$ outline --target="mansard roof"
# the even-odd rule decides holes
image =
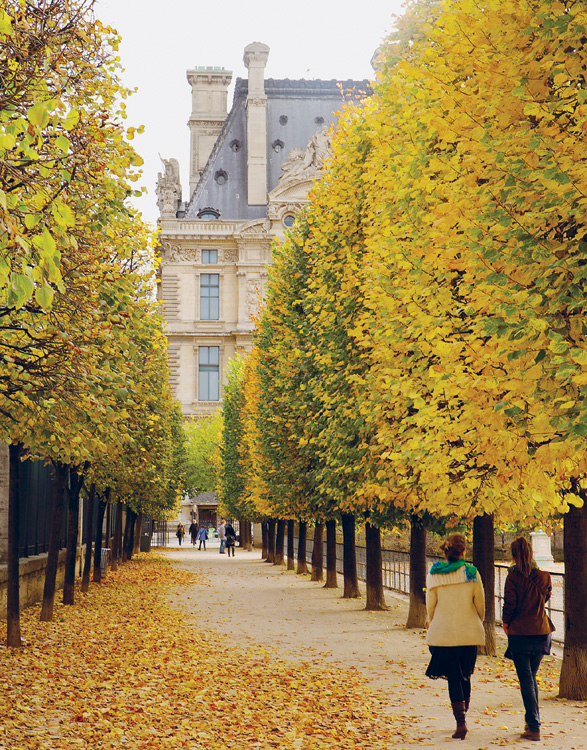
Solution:
[[[281,169],[292,149],[304,148],[315,132],[337,120],[337,113],[348,98],[363,98],[371,92],[369,81],[266,79],[264,83],[267,100],[267,191],[272,191],[283,173]],[[195,220],[206,207],[218,210],[222,219],[246,221],[261,218],[266,215],[266,205],[249,206],[247,199],[247,139],[246,100],[248,92],[248,80],[236,78],[233,104],[196,187],[184,211],[178,215]]]

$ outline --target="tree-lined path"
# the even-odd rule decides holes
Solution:
[[[322,584],[262,561],[257,553],[237,552],[235,559],[220,556],[217,549],[199,553],[187,548],[167,552],[166,556],[183,569],[197,572],[200,583],[178,590],[172,598],[172,605],[197,627],[205,620],[208,628],[230,638],[231,647],[225,657],[238,668],[240,655],[245,647],[260,646],[270,654],[302,667],[313,666],[357,670],[365,687],[374,690],[382,711],[388,715],[397,733],[390,747],[405,748],[416,746],[450,747],[453,722],[448,705],[445,681],[429,681],[424,675],[428,657],[423,632],[406,630],[407,598],[387,592],[389,612],[369,612],[364,610],[364,600],[341,599],[342,589],[323,590]],[[480,657],[474,677],[469,733],[463,746],[479,748],[525,746],[516,742],[524,723],[520,694],[511,662],[501,658]],[[541,704],[544,746],[564,750],[587,747],[587,704],[556,699],[560,661],[548,656],[541,670]],[[503,655],[506,640],[499,639],[498,652]],[[284,743],[282,747],[314,747]],[[382,745],[374,735],[373,747]],[[336,702],[336,694],[328,699]],[[323,747],[339,747],[334,743]]]

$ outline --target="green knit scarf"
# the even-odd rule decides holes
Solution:
[[[446,562],[438,561],[433,564],[430,571],[430,574],[447,574],[453,572],[463,566],[465,566],[466,578],[468,582],[476,581],[477,575],[477,570],[475,566],[467,562],[463,559],[452,562]]]

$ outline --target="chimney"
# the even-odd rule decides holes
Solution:
[[[187,72],[187,77],[192,89],[192,110],[188,124],[191,136],[190,141],[190,197],[197,184],[202,172],[227,116],[227,91],[232,79],[232,72],[219,67],[207,67],[201,66]]]
[[[255,42],[245,48],[243,60],[248,70],[248,93],[246,105],[247,117],[247,171],[248,205],[265,205],[267,201],[267,124],[266,120],[267,102],[264,86],[264,72],[270,50],[267,45]]]

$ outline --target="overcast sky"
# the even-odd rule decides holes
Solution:
[[[134,145],[145,161],[143,183],[149,195],[135,202],[146,220],[155,223],[158,216],[154,191],[157,174],[162,168],[158,157],[179,159],[184,201],[188,199],[189,132],[187,122],[191,109],[191,94],[185,71],[201,65],[220,66],[233,71],[233,79],[248,75],[242,60],[244,47],[252,42],[263,42],[271,48],[266,71],[266,78],[364,79],[373,77],[370,60],[381,39],[393,28],[393,15],[402,12],[402,0],[299,0],[279,4],[273,0],[209,0],[205,3],[200,0],[96,0],[96,15],[102,22],[116,28],[122,37],[120,55],[125,71],[123,81],[129,87],[139,89],[128,102],[129,125],[145,125],[145,134],[135,138]],[[232,98],[232,86],[229,90],[229,109]]]

